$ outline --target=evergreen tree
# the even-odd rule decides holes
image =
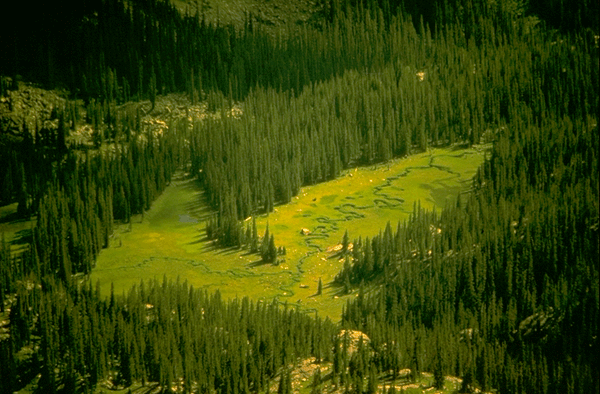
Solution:
[[[312,383],[311,394],[320,394],[322,393],[322,389],[321,387],[322,383],[322,379],[320,369],[318,367],[313,375],[313,379]]]
[[[349,238],[348,231],[346,230],[343,237],[342,244],[342,254],[345,254],[349,249]]]

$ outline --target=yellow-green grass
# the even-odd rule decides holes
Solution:
[[[18,203],[13,203],[5,206],[0,206],[0,237],[4,237],[4,241],[10,248],[13,254],[22,250],[31,240],[36,221],[34,217],[30,218],[18,218],[17,211]]]
[[[394,227],[398,221],[408,218],[417,200],[423,208],[441,210],[446,204],[454,201],[459,192],[468,190],[472,178],[484,158],[486,146],[461,150],[435,149],[380,165],[347,170],[336,180],[302,188],[300,194],[287,204],[277,206],[274,212],[257,218],[258,232],[262,235],[268,223],[278,246],[285,246],[287,254],[279,265],[261,264],[260,257],[245,250],[215,248],[205,237],[204,221],[212,213],[203,202],[202,191],[196,181],[180,174],[156,201],[145,215],[132,218],[132,224],[118,225],[108,248],[101,252],[91,276],[93,282],[99,281],[103,294],[108,295],[112,282],[118,295],[143,280],[167,278],[185,280],[196,288],[204,288],[211,292],[218,289],[225,298],[249,296],[254,299],[278,299],[337,321],[347,298],[356,294],[342,295],[331,283],[343,263],[334,253],[326,250],[341,242],[345,229],[350,233],[350,239],[375,235],[390,221]],[[315,295],[320,277],[324,286],[322,295]],[[310,229],[311,235],[301,235],[302,228]]]

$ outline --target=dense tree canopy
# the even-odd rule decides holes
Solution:
[[[394,378],[402,368],[433,372],[438,387],[447,373],[463,377],[463,385],[507,393],[585,393],[598,391],[598,109],[598,25],[591,13],[599,4],[589,0],[567,7],[566,1],[539,2],[445,1],[324,1],[321,19],[278,31],[264,29],[250,14],[243,28],[210,23],[201,15],[180,14],[169,2],[88,0],[71,7],[49,4],[31,11],[29,20],[11,29],[4,25],[0,39],[0,96],[5,97],[23,79],[51,88],[65,88],[83,102],[85,120],[73,100],[55,108],[56,126],[25,123],[0,135],[0,203],[18,204],[17,217],[36,217],[30,244],[17,254],[3,239],[0,245],[0,318],[0,392],[15,392],[34,380],[40,392],[90,392],[101,382],[124,388],[135,382],[191,392],[247,393],[268,391],[276,378],[279,392],[291,392],[290,367],[298,358],[314,357],[333,363],[332,382],[360,393],[377,391],[379,375],[389,372]],[[201,181],[214,214],[206,225],[207,236],[222,246],[244,247],[277,265],[277,233],[258,234],[255,221],[242,220],[274,209],[275,204],[289,202],[302,186],[333,179],[350,166],[383,162],[437,145],[474,144],[491,141],[494,146],[473,181],[472,190],[441,212],[428,212],[416,205],[411,219],[351,243],[346,233],[341,253],[347,261],[333,284],[359,295],[344,310],[341,326],[366,332],[371,341],[360,340],[355,351],[349,352],[349,338],[336,335],[340,327],[277,303],[245,299],[226,301],[177,281],[141,283],[126,294],[103,297],[86,280],[101,249],[109,244],[114,221],[129,222],[134,214],[144,213],[169,183],[173,173],[184,166]],[[191,104],[204,99],[212,116],[171,121],[160,133],[141,122],[141,106],[125,102],[150,99],[153,111],[159,94],[185,91]],[[82,121],[91,125],[92,147],[67,143],[70,134]]]

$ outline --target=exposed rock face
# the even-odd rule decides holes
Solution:
[[[18,89],[7,89],[4,96],[0,98],[0,130],[16,135],[20,134],[25,126],[29,131],[44,129],[48,129],[53,130],[58,128],[58,120],[57,109],[65,106],[66,102],[63,92],[45,90],[30,84],[18,83]]]
[[[366,334],[361,331],[355,330],[341,330],[338,335],[341,343],[345,341],[347,336],[348,341],[347,346],[348,355],[350,356],[358,350],[359,344],[362,340],[363,345],[368,345],[370,342],[370,338]]]
[[[90,122],[88,110],[95,106],[103,111],[108,111],[118,118],[128,115],[138,119],[141,133],[162,134],[168,130],[170,122],[185,119],[190,122],[207,119],[219,119],[223,117],[239,118],[244,114],[239,103],[234,103],[231,107],[210,109],[206,101],[193,105],[186,94],[171,94],[163,96],[157,96],[154,105],[149,101],[129,102],[122,104],[98,102],[91,105],[84,104],[83,100],[68,100],[69,92],[56,90],[49,91],[28,83],[21,82],[14,84],[10,78],[2,77],[2,94],[0,98],[0,137],[18,140],[25,128],[33,135],[38,131],[46,130],[52,132],[59,128],[59,114],[66,110],[76,120],[67,124],[67,142],[73,149],[92,149],[98,145],[94,143],[94,136],[98,134],[105,135],[105,142],[111,142],[120,130],[107,130],[108,126],[102,122],[94,126]],[[105,112],[100,117],[105,119]]]
[[[552,308],[549,308],[548,310],[536,313],[529,316],[519,323],[518,332],[521,338],[531,340],[544,340],[553,329],[559,323],[560,319]]]

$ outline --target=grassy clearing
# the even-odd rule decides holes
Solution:
[[[18,253],[27,246],[32,240],[33,232],[36,222],[34,217],[27,219],[18,217],[17,212],[18,203],[0,206],[0,237],[3,237],[5,242],[9,245],[12,253]]]
[[[347,228],[351,238],[376,235],[390,220],[393,224],[408,217],[417,201],[427,209],[439,209],[456,198],[458,193],[468,189],[471,179],[484,157],[485,147],[462,150],[436,149],[381,165],[349,170],[333,181],[306,187],[288,204],[277,206],[273,213],[257,218],[258,232],[262,235],[268,222],[278,246],[285,246],[287,250],[286,260],[277,266],[262,264],[259,257],[244,250],[215,248],[205,237],[204,220],[212,213],[203,202],[202,191],[196,181],[180,174],[157,200],[145,215],[134,218],[131,223],[117,226],[109,247],[101,252],[90,279],[94,282],[99,281],[103,294],[108,294],[112,282],[118,295],[143,280],[179,277],[196,287],[214,291],[219,289],[225,298],[248,296],[255,299],[278,299],[337,320],[348,296],[342,296],[330,283],[343,264],[328,249],[340,242]],[[323,295],[316,296],[319,277],[324,282]],[[311,230],[309,235],[300,234],[303,227]]]

